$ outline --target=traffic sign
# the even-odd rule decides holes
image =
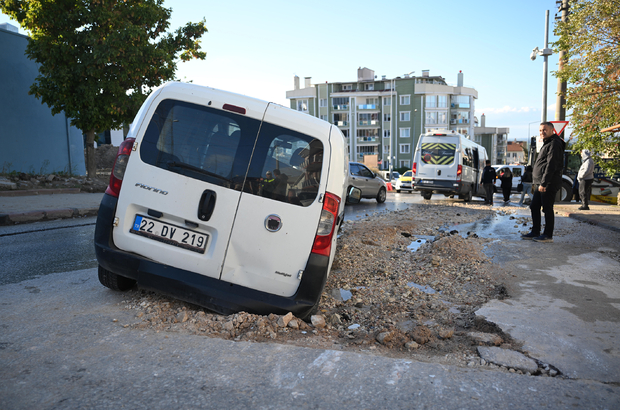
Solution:
[[[558,136],[562,134],[562,133],[566,127],[568,125],[569,121],[549,121],[553,124],[555,132]]]

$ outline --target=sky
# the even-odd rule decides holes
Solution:
[[[478,0],[463,1],[447,0],[422,1],[316,0],[310,2],[238,0],[233,2],[205,0],[164,0],[164,6],[172,9],[170,29],[174,30],[189,22],[197,22],[204,18],[209,32],[202,37],[201,45],[207,56],[205,60],[178,63],[177,77],[182,80],[251,96],[289,106],[285,91],[293,89],[293,77],[299,75],[303,87],[304,77],[311,77],[311,84],[356,81],[358,67],[373,69],[377,77],[394,78],[414,71],[413,75],[421,75],[423,70],[429,70],[431,76],[443,76],[448,84],[456,85],[459,71],[464,73],[464,85],[478,90],[475,115],[479,119],[484,112],[487,127],[506,127],[510,129],[509,140],[524,140],[537,134],[543,105],[543,56],[531,61],[530,56],[534,47],[545,48],[545,11],[549,10],[549,43],[557,40],[553,33],[557,8],[554,0],[524,0],[518,1]],[[555,120],[558,55],[548,57],[547,120]],[[0,13],[0,23],[19,24]]]

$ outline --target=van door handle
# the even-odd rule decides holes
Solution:
[[[212,215],[215,206],[216,200],[216,193],[211,190],[205,190],[202,195],[199,203],[198,212],[198,218],[203,221],[208,221]]]

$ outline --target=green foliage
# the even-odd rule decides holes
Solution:
[[[177,59],[188,61],[193,58],[204,59],[207,55],[201,51],[199,38],[207,31],[204,19],[198,23],[189,23],[172,33],[167,32],[172,9],[163,8],[163,0],[55,0],[0,0],[0,10],[17,20],[31,35],[25,54],[39,64],[39,74],[29,92],[51,107],[53,115],[64,111],[71,119],[71,123],[87,135],[87,170],[92,171],[88,151],[94,140],[95,132],[119,128],[125,123],[131,123],[138,110],[152,88],[174,79]]]
[[[559,78],[567,82],[566,105],[567,111],[572,110],[570,120],[573,127],[573,134],[577,139],[572,148],[577,151],[588,148],[598,164],[611,174],[620,171],[620,133],[601,133],[600,130],[620,123],[620,56],[620,0],[571,0],[568,21],[556,23],[555,33],[560,39],[554,45],[556,49],[565,51],[567,57],[556,74]],[[611,157],[612,161],[601,161],[600,157]]]

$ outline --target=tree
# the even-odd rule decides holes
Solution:
[[[172,9],[163,8],[163,0],[0,0],[0,9],[15,19],[30,35],[26,55],[39,64],[39,74],[29,92],[51,108],[53,115],[64,111],[74,125],[86,135],[86,167],[88,177],[95,177],[94,141],[96,133],[108,129],[115,129],[131,122],[152,88],[174,79],[178,56],[183,61],[206,58],[206,53],[200,51],[200,38],[207,31],[204,19],[198,23],[188,23],[171,34],[167,32]]]
[[[599,160],[601,156],[612,156],[612,161],[596,161],[600,166],[610,173],[620,172],[620,134],[604,134],[599,131],[620,122],[620,0],[570,0],[570,14],[566,22],[556,22],[555,32],[560,38],[554,45],[556,49],[565,51],[567,58],[556,73],[559,78],[568,83],[566,95],[566,109],[572,111],[570,118],[573,128],[573,134],[577,139],[574,145],[574,150],[589,149]]]

